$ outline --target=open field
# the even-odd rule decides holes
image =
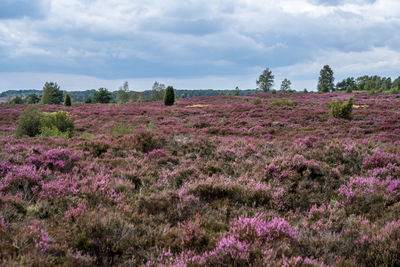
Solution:
[[[27,105],[0,106],[0,263],[5,265],[78,266],[106,265],[125,266],[268,266],[351,266],[400,265],[400,95],[327,93],[323,94],[301,93],[277,93],[235,97],[222,96],[181,99],[174,106],[166,107],[160,102],[124,104],[79,104],[68,107],[52,105],[39,107],[44,111],[66,110],[75,120],[75,137],[70,139],[42,138],[17,138],[12,136],[20,114]],[[347,99],[354,95],[353,120],[331,119],[326,105],[332,100]],[[261,104],[253,104],[256,98],[262,99]]]

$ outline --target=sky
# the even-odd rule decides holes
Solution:
[[[105,87],[113,92],[127,80],[131,90],[141,91],[150,89],[155,80],[179,89],[232,89],[237,86],[241,89],[256,88],[256,80],[265,68],[269,68],[275,76],[275,88],[279,89],[281,81],[286,78],[292,81],[292,88],[296,90],[315,90],[321,68],[325,65],[331,66],[337,82],[349,76],[378,75],[395,78],[400,75],[400,0],[174,0],[0,0],[0,91],[12,89],[41,89],[46,81],[56,81],[63,90],[84,90]]]

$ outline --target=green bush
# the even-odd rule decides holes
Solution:
[[[175,100],[174,89],[172,86],[168,86],[165,91],[164,99],[164,103],[166,106],[170,106],[173,105]]]
[[[122,135],[131,134],[133,130],[133,128],[131,127],[126,126],[122,123],[120,124],[115,126],[111,134],[112,135]]]
[[[24,110],[19,117],[18,123],[16,129],[16,136],[17,136],[21,137],[26,135],[32,137],[40,134],[41,132],[41,122],[44,116],[44,115],[40,110],[33,106],[30,106]]]
[[[54,113],[43,113],[38,109],[33,106],[30,106],[24,110],[19,117],[19,120],[15,131],[16,136],[28,136],[32,137],[39,136],[49,136],[65,138],[69,138],[73,136],[74,130],[74,125],[73,120],[66,111],[58,111]]]
[[[258,98],[254,99],[252,103],[255,105],[258,105],[262,103],[262,99],[261,98]]]
[[[347,101],[337,100],[338,101],[333,101],[329,103],[329,107],[331,108],[330,115],[333,118],[341,118],[351,120],[352,118],[352,112],[353,102],[353,98],[351,98]]]
[[[276,94],[278,92],[274,89],[272,89],[271,92],[271,94]]]
[[[72,101],[70,95],[67,93],[65,97],[64,104],[66,106],[71,106],[72,105]]]
[[[282,100],[281,100],[274,102],[273,102],[269,105],[276,106],[297,106],[298,104],[298,102],[294,102],[290,100],[286,99]]]
[[[54,137],[67,139],[69,138],[69,134],[66,132],[62,132],[56,127],[54,126],[50,128],[48,127],[43,127],[41,128],[41,132],[40,136],[43,137]]]
[[[74,125],[73,120],[68,114],[66,111],[57,111],[54,113],[46,113],[41,124],[41,128],[48,128],[50,129],[55,127],[56,128],[61,132],[63,133],[67,133],[68,137],[72,137],[73,135],[74,129]]]

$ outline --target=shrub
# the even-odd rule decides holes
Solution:
[[[353,102],[353,98],[348,99],[350,100],[344,102],[344,101],[341,100],[333,101],[329,103],[329,107],[331,108],[330,115],[331,117],[336,118],[341,118],[349,120],[353,119],[352,118],[352,112]]]
[[[271,92],[271,94],[276,94],[278,92],[274,89],[272,89]]]
[[[66,106],[71,106],[72,105],[72,101],[70,95],[67,93],[65,97],[64,104]]]
[[[131,134],[133,129],[130,127],[125,126],[122,122],[121,124],[115,126],[111,134],[114,135],[122,135]]]
[[[48,127],[43,127],[41,128],[41,132],[40,136],[45,137],[54,137],[67,139],[69,138],[69,134],[66,132],[62,132],[56,127],[54,126],[50,128]]]
[[[52,129],[52,128],[56,128],[60,131],[59,132],[67,134],[68,138],[73,136],[74,129],[74,125],[73,120],[66,111],[58,111],[54,113],[47,113],[43,119],[42,123],[41,124],[41,129],[47,128]]]
[[[19,117],[19,120],[16,129],[16,135],[21,137],[22,136],[26,135],[32,137],[33,137],[40,134],[41,132],[41,122],[44,116],[42,112],[34,106],[30,106],[24,110]]]
[[[172,86],[168,86],[165,91],[164,99],[164,103],[166,106],[170,106],[173,105],[175,100],[174,89]]]
[[[276,106],[297,106],[298,104],[298,102],[294,102],[290,100],[286,99],[282,100],[281,100],[274,102],[273,102],[269,105]]]
[[[262,103],[262,99],[261,98],[258,98],[254,99],[252,103],[255,105],[258,105]]]
[[[67,112],[63,111],[58,111],[54,113],[44,113],[32,106],[30,106],[22,112],[20,116],[15,134],[18,136],[22,136],[26,135],[32,137],[39,136],[39,135],[48,137],[51,136],[57,137],[68,138],[72,137],[74,130],[74,126],[73,119],[69,116]]]
[[[92,103],[92,98],[91,97],[87,97],[87,99],[86,97],[84,102],[88,104]]]

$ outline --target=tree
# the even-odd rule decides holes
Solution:
[[[285,78],[282,82],[281,85],[280,90],[285,92],[286,91],[290,90],[291,88],[291,81]]]
[[[261,89],[265,92],[267,92],[271,89],[274,84],[274,75],[271,73],[273,72],[268,69],[270,68],[266,68],[263,72],[259,77],[259,78],[256,82],[256,83],[259,87]]]
[[[93,98],[95,103],[109,103],[111,100],[111,96],[112,94],[105,88],[99,88],[99,90],[95,92],[94,96]]]
[[[234,94],[235,96],[239,96],[240,94],[240,90],[238,86],[236,86]]]
[[[34,94],[32,94],[28,95],[25,99],[25,103],[28,104],[36,104],[40,102],[40,97],[38,95]]]
[[[64,104],[64,106],[71,106],[72,105],[72,101],[70,95],[67,93],[65,97]]]
[[[164,104],[167,106],[171,106],[173,105],[175,100],[174,89],[172,86],[168,86],[165,91],[164,100]]]
[[[334,91],[334,78],[332,69],[328,66],[330,65],[325,65],[321,70],[317,89],[318,89],[319,92],[329,92]]]
[[[339,91],[352,91],[357,89],[357,85],[354,78],[353,77],[349,77],[337,83],[336,86],[336,90]]]
[[[117,92],[116,98],[116,102],[119,103],[125,103],[129,102],[130,95],[129,92],[129,86],[127,81],[125,81],[123,85],[124,86],[121,86]]]
[[[137,102],[139,97],[138,93],[134,91],[134,92],[131,93],[129,98],[129,102]]]
[[[165,85],[156,81],[155,81],[153,85],[152,90],[150,96],[150,100],[153,101],[158,101],[163,99],[165,92]]]
[[[84,102],[88,104],[92,103],[92,98],[88,96],[88,97],[85,98]]]
[[[43,104],[58,104],[62,103],[63,99],[63,93],[60,89],[59,85],[57,83],[51,82],[46,82],[43,88],[43,92],[41,100],[42,105]]]

